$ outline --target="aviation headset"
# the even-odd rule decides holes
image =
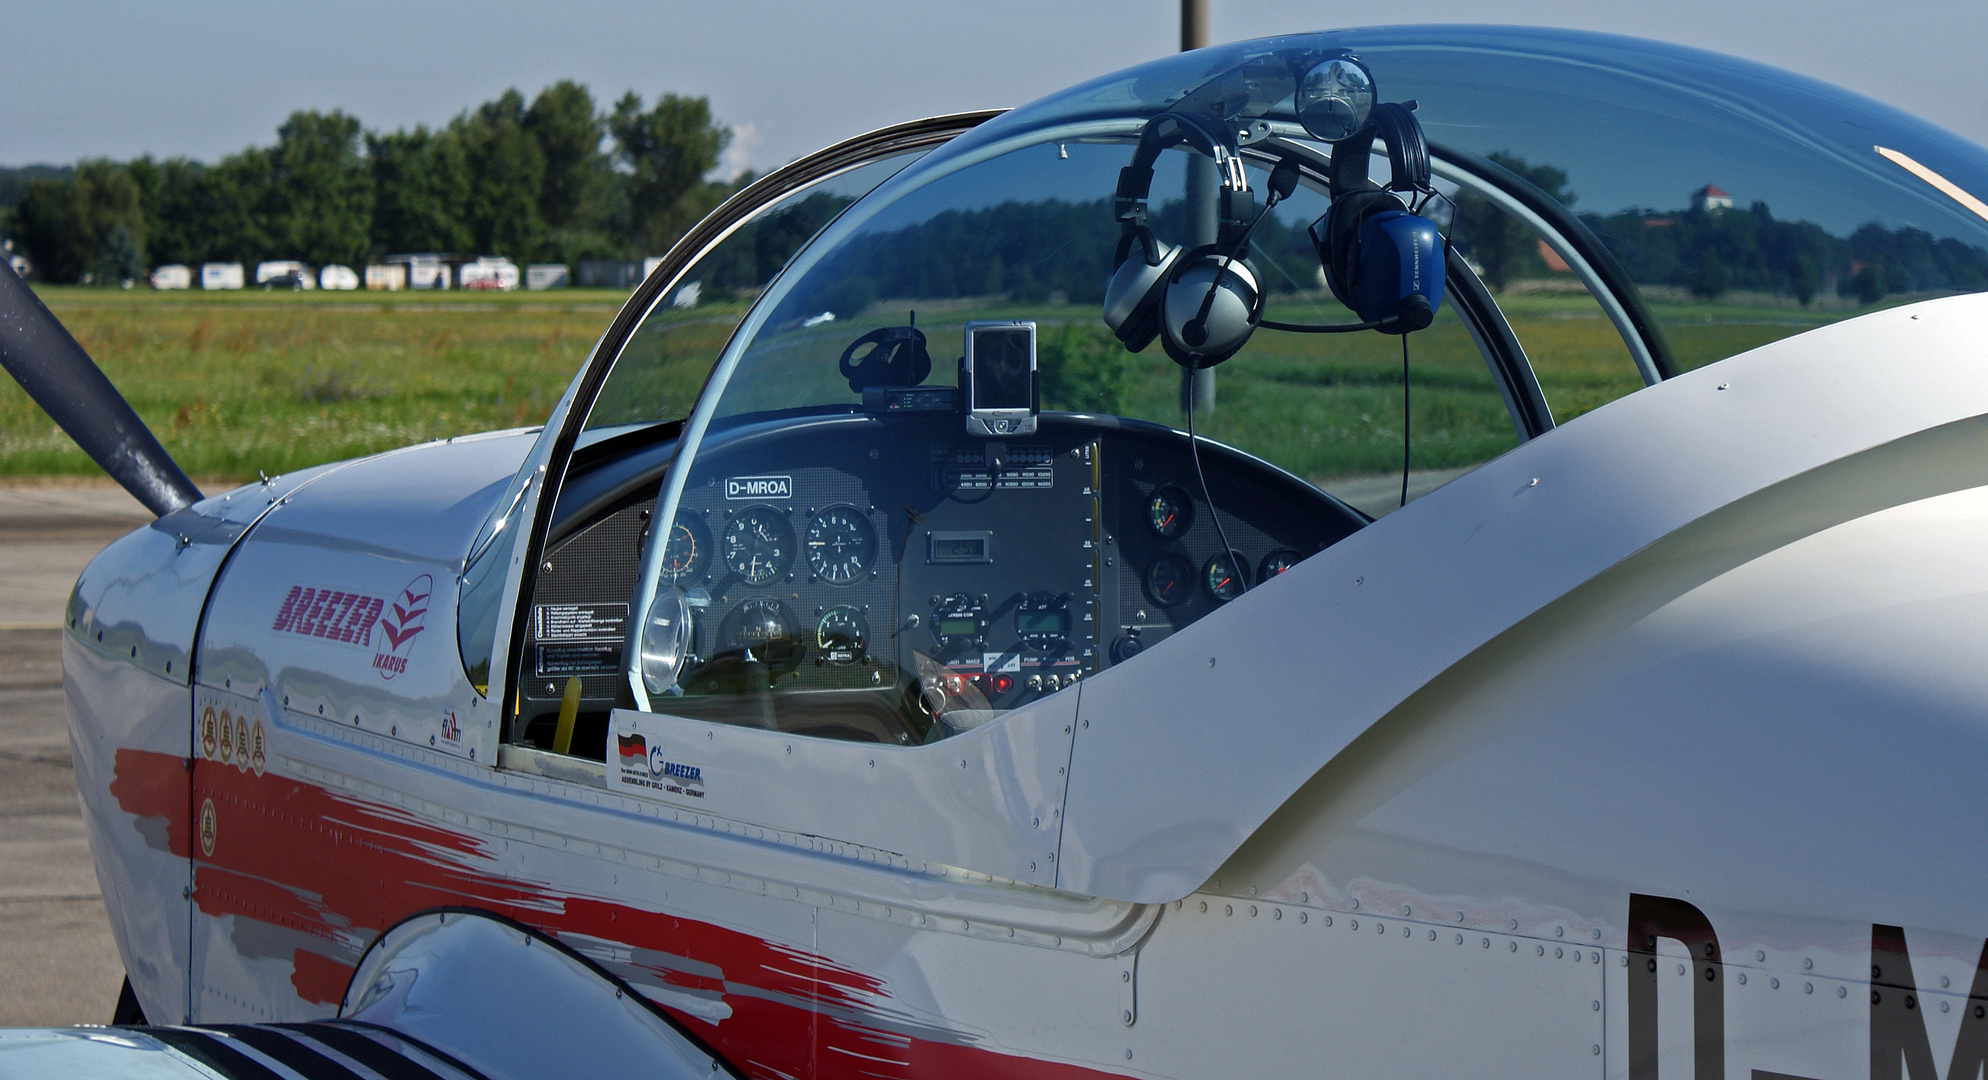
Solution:
[[[1237,133],[1222,119],[1190,113],[1165,113],[1146,123],[1131,163],[1120,171],[1113,211],[1122,228],[1113,272],[1107,284],[1102,318],[1131,352],[1140,352],[1159,336],[1169,357],[1189,369],[1211,367],[1233,355],[1246,342],[1262,314],[1263,296],[1256,274],[1239,249],[1254,218],[1254,197],[1248,186],[1237,149]],[[1165,150],[1185,142],[1214,159],[1220,179],[1218,242],[1186,250],[1155,238],[1147,222],[1147,202],[1158,156]]]
[[[1122,230],[1105,296],[1102,318],[1131,352],[1140,352],[1159,336],[1169,357],[1190,370],[1215,366],[1238,352],[1262,321],[1264,298],[1255,269],[1246,261],[1246,240],[1257,216],[1237,148],[1237,133],[1219,118],[1169,112],[1147,122],[1131,163],[1120,172],[1113,208]],[[1327,327],[1268,324],[1279,329],[1325,332],[1373,329],[1398,335],[1429,326],[1442,300],[1445,241],[1432,222],[1411,210],[1395,192],[1432,194],[1428,149],[1411,104],[1383,103],[1357,134],[1333,144],[1330,208],[1309,230],[1333,295],[1363,319],[1361,324]],[[1153,167],[1160,153],[1184,142],[1215,160],[1220,178],[1218,242],[1186,251],[1156,239],[1146,221]],[[1387,147],[1392,178],[1384,189],[1368,178],[1368,160],[1378,139]],[[1297,175],[1280,168],[1272,177],[1272,201],[1289,194]]]
[[[1444,239],[1430,220],[1412,211],[1396,193],[1433,194],[1428,147],[1410,104],[1377,103],[1368,126],[1354,137],[1333,144],[1330,208],[1309,230],[1333,296],[1380,332],[1402,334],[1429,326],[1441,301],[1446,268]],[[1374,187],[1367,174],[1375,139],[1386,145],[1391,175],[1386,187]]]

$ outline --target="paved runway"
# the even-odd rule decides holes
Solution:
[[[124,492],[112,487],[0,487],[0,1026],[108,1023],[123,973],[109,930],[87,844],[72,775],[61,679],[59,626],[69,590],[86,562],[107,542],[150,520],[150,515]]]

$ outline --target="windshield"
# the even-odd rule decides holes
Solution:
[[[645,546],[636,609],[648,613],[628,685],[644,710],[902,744],[948,737],[1121,661],[1453,476],[1654,380],[1883,303],[1988,286],[1988,226],[1968,192],[1987,190],[1988,159],[1979,148],[1846,92],[1723,57],[1624,39],[1543,31],[1416,27],[1277,38],[1193,52],[1094,81],[994,119],[910,165],[843,209],[761,292],[730,338],[697,401],[653,509],[670,539]],[[1373,190],[1340,176],[1364,144],[1319,142],[1297,119],[1292,87],[1313,66],[1348,55],[1367,65],[1380,102],[1410,103],[1428,138],[1434,179],[1413,200],[1449,270],[1428,326],[1351,311],[1327,242],[1334,197]],[[1145,159],[1154,169],[1142,211],[1155,243],[1190,249],[1251,218],[1274,169],[1295,181],[1248,235],[1246,267],[1260,325],[1206,371],[1177,364],[1185,329],[1174,325],[1156,348],[1109,308],[1106,283],[1137,258],[1120,178]],[[1198,113],[1237,135],[1236,149],[1184,144],[1133,157],[1150,120]],[[1032,358],[1036,374],[1019,396],[1016,371]]]

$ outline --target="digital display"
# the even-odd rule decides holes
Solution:
[[[971,637],[979,634],[980,628],[978,620],[970,617],[941,618],[936,623],[937,633],[945,637]]]
[[[1016,615],[1016,629],[1018,634],[1025,636],[1032,635],[1067,636],[1068,612],[1059,610],[1048,611],[1018,611]]]
[[[935,532],[928,534],[928,562],[935,564],[982,564],[991,562],[990,547],[991,532],[983,531],[961,531],[957,532]]]
[[[936,560],[957,561],[984,561],[986,542],[984,538],[935,538],[931,542],[932,557]]]
[[[1031,359],[1033,332],[1031,328],[1010,328],[978,329],[973,331],[973,409],[1030,409],[1032,405]]]

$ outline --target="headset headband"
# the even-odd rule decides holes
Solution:
[[[1156,162],[1162,152],[1184,142],[1214,160],[1221,183],[1223,220],[1248,217],[1246,210],[1238,214],[1234,198],[1250,192],[1237,144],[1238,135],[1229,124],[1215,117],[1191,113],[1166,112],[1152,118],[1144,125],[1132,162],[1120,171],[1114,198],[1114,216],[1123,229],[1114,261],[1121,264],[1130,253],[1132,239],[1139,238],[1149,264],[1157,265],[1161,248],[1154,240],[1147,226],[1147,205]]]
[[[1350,138],[1333,144],[1329,187],[1334,198],[1370,188],[1369,163],[1375,141],[1381,141],[1387,148],[1391,177],[1386,189],[1396,191],[1428,191],[1431,183],[1431,167],[1426,141],[1411,103],[1383,103],[1375,106],[1368,125]]]

